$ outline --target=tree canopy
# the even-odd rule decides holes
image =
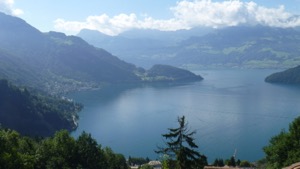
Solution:
[[[169,128],[169,133],[163,134],[162,136],[167,140],[166,143],[166,147],[159,147],[157,151],[156,150],[157,153],[166,154],[171,157],[175,157],[176,167],[177,168],[183,169],[188,168],[194,168],[203,167],[206,163],[207,165],[207,161],[205,156],[200,154],[196,149],[198,147],[194,141],[193,135],[196,134],[196,130],[191,132],[186,121],[185,120],[185,116],[181,116],[183,117],[178,117],[179,128]]]
[[[22,136],[16,131],[8,129],[0,129],[0,168],[11,169],[9,168],[28,169],[51,169],[55,168],[72,169],[78,168],[83,169],[83,168],[94,169],[127,169],[128,167],[124,155],[114,153],[110,148],[102,148],[91,136],[91,135],[84,132],[76,139],[71,136],[68,131],[64,130],[55,133],[53,137],[42,139],[34,139]]]
[[[65,129],[72,130],[76,128],[76,121],[78,117],[77,113],[81,110],[83,106],[68,99],[62,99],[62,98],[36,92],[29,91],[25,88],[21,88],[13,85],[6,80],[0,80],[0,124],[4,127],[16,130],[22,134],[26,135],[35,136],[49,136],[54,134],[57,130]]]
[[[298,117],[290,124],[288,133],[287,131],[283,131],[276,136],[272,137],[270,141],[268,146],[264,147],[264,151],[266,155],[267,167],[267,168],[271,169],[277,169],[282,168],[284,167],[300,161],[300,117]]]

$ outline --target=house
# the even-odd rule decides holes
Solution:
[[[284,169],[300,169],[300,162],[293,164],[290,166],[283,168]]]
[[[153,169],[162,169],[162,165],[160,161],[151,161],[147,164],[153,167]]]
[[[256,169],[252,167],[230,167],[226,165],[224,167],[220,167],[210,166],[205,166],[204,169]]]

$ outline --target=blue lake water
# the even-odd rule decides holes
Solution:
[[[166,84],[162,85],[117,85],[104,88],[100,90],[78,92],[70,95],[75,101],[83,103],[85,107],[79,115],[79,128],[72,134],[76,137],[83,131],[89,132],[103,146],[110,146],[115,152],[134,157],[147,157],[158,160],[159,156],[153,152],[158,145],[163,147],[163,139],[161,135],[167,133],[169,128],[178,127],[177,117],[185,115],[191,129],[197,131],[195,138],[200,152],[206,155],[211,162],[216,158],[230,158],[236,149],[236,157],[242,160],[256,161],[264,157],[262,148],[268,144],[270,138],[284,129],[288,130],[289,123],[296,117],[300,115],[300,87],[294,86],[269,84],[263,81],[266,76],[279,70],[235,70],[203,70],[194,72],[204,77],[203,81],[188,84],[176,85]]]

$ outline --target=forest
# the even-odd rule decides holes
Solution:
[[[24,135],[37,136],[51,136],[57,131],[62,129],[66,129],[70,131],[76,129],[78,116],[77,113],[83,108],[83,104],[76,103],[69,99],[58,97],[60,96],[51,96],[42,92],[38,91],[30,90],[24,87],[18,87],[12,84],[6,80],[0,80],[0,123],[3,127],[13,129],[19,132]]]
[[[0,168],[7,169],[51,169],[58,168],[71,169],[82,168],[97,169],[101,168],[112,169],[126,169],[128,168],[125,157],[123,155],[114,153],[109,147],[101,147],[91,136],[91,135],[84,132],[76,139],[71,136],[67,130],[61,130],[51,137],[40,139],[42,138],[34,138],[21,136],[18,132],[8,129],[0,129]]]
[[[22,169],[50,169],[54,168],[75,169],[73,168],[81,169],[85,168],[92,169],[128,169],[130,164],[144,164],[149,162],[149,158],[140,158],[130,157],[127,161],[124,155],[116,153],[109,147],[103,147],[89,134],[83,131],[76,139],[66,130],[57,131],[52,137],[33,137],[23,136],[15,130],[0,128],[0,168],[11,169],[15,168]],[[205,155],[201,154],[194,148],[198,147],[194,142],[193,136],[196,132],[188,130],[189,128],[184,120],[184,115],[182,118],[178,118],[179,128],[171,128],[168,133],[162,135],[166,140],[166,147],[160,147],[156,152],[165,154],[161,160],[164,169],[203,168],[207,163]],[[300,161],[300,116],[290,124],[289,131],[283,131],[272,138],[267,146],[263,149],[266,155],[265,158],[255,163],[256,167],[260,169],[280,169]],[[245,160],[238,160],[233,157],[226,160],[217,159],[210,165],[223,167],[224,165],[244,167],[253,167],[253,164]],[[152,168],[148,164],[139,168]]]

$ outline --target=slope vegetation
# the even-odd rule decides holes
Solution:
[[[266,77],[265,81],[267,82],[274,83],[291,84],[295,84],[300,85],[300,66],[296,66],[298,67],[288,69],[284,71],[272,74],[267,77]]]
[[[12,85],[6,80],[0,80],[0,123],[2,127],[9,128],[16,130],[23,134],[27,135],[38,136],[45,136],[52,135],[56,131],[61,129],[65,129],[72,130],[76,128],[77,113],[81,110],[82,106],[72,101],[66,99],[62,99],[45,95],[37,94],[33,94],[29,92],[26,88],[21,89],[17,87]]]

